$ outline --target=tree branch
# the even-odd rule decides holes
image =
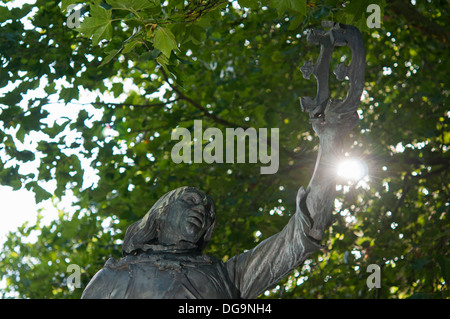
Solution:
[[[100,102],[82,103],[70,102],[70,104],[83,105],[89,105],[110,106],[125,106],[141,108],[152,107],[156,107],[165,106],[169,104],[173,103],[179,100],[178,97],[177,99],[173,99],[166,102],[152,103],[146,104],[142,104],[122,103]],[[58,104],[56,103],[45,103],[48,104]]]
[[[179,100],[178,97],[177,99],[173,99],[166,102],[153,103],[147,104],[142,104],[122,103],[112,103],[98,102],[90,103],[88,104],[97,105],[102,105],[109,106],[107,105],[120,106],[126,106],[143,108],[150,107],[156,107],[165,106],[169,104],[173,103]]]
[[[222,119],[211,113],[199,103],[191,98],[187,96],[179,90],[179,88],[171,83],[170,84],[169,78],[167,74],[164,69],[165,68],[160,68],[161,71],[166,82],[177,95],[179,100],[183,100],[189,103],[193,106],[199,110],[207,117],[213,120],[217,123],[230,127],[241,127],[245,129],[249,127],[245,125],[237,125],[226,120]]]

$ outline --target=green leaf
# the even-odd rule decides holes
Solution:
[[[256,9],[259,8],[260,4],[260,1],[256,0],[238,0],[239,5],[240,7],[244,7],[252,9]]]
[[[138,40],[134,40],[129,42],[124,45],[124,48],[122,52],[123,53],[125,54],[128,53],[133,50],[136,45],[139,44],[140,41]]]
[[[163,27],[158,27],[158,28],[155,33],[154,42],[154,47],[162,52],[166,57],[170,57],[171,51],[177,49],[177,43],[175,37],[172,32],[168,29]]]
[[[152,2],[154,1],[144,0],[109,0],[105,1],[114,9],[115,8],[130,9],[138,10],[142,10],[147,8],[151,8],[157,6]]]
[[[62,11],[66,11],[69,5],[70,6],[71,4],[75,4],[78,3],[83,1],[81,0],[62,0],[61,3],[61,9]]]
[[[201,45],[206,38],[206,33],[204,28],[198,25],[192,25],[191,28],[188,29],[189,39],[196,45]]]
[[[51,138],[55,138],[59,133],[61,133],[70,122],[71,121],[66,121],[60,125],[56,123],[54,123],[52,127],[49,127],[42,129],[42,132],[46,134]]]
[[[107,56],[103,58],[102,63],[98,66],[101,67],[110,62],[122,49],[121,47],[120,49],[116,49],[106,52],[107,54]]]
[[[112,11],[110,10],[108,10],[101,6],[97,5],[91,5],[90,10],[90,15],[95,18],[102,19],[107,19],[107,20],[111,19],[111,15]]]
[[[290,22],[290,24],[288,28],[290,31],[298,29],[301,23],[303,22],[305,15],[301,14],[297,14]]]
[[[291,6],[292,10],[302,14],[305,15],[306,15],[307,6],[306,5],[306,0],[291,0]]]
[[[157,57],[156,60],[161,66],[163,66],[166,71],[168,71],[167,68],[167,64],[169,63],[168,59],[165,55],[161,55]]]
[[[9,8],[4,6],[0,6],[0,22],[3,22],[9,19],[10,19],[11,13],[11,12]]]
[[[65,88],[65,87],[61,89],[59,96],[62,99],[67,103],[74,99],[77,100],[79,97],[79,91],[77,87],[73,87]]]
[[[95,6],[91,5],[90,12],[91,16],[86,18],[76,30],[83,34],[84,36],[89,38],[92,37],[92,41],[93,45],[97,45],[101,40],[110,40],[112,36],[112,32],[113,30],[111,22],[111,10],[107,10],[100,6]]]
[[[36,203],[40,203],[40,202],[50,198],[52,197],[52,194],[47,191],[43,188],[36,184],[33,188],[33,190],[36,196],[35,199],[36,199]]]
[[[304,16],[306,15],[306,0],[272,0],[274,7],[278,10],[279,14],[280,15],[281,15],[287,11],[293,11],[298,13]]]
[[[35,199],[36,203],[40,203],[40,202],[50,198],[52,197],[52,194],[48,192],[40,186],[39,186],[37,181],[29,181],[25,186],[26,189],[28,190],[32,190],[35,194]]]
[[[123,83],[113,83],[111,91],[115,94],[113,95],[117,97],[122,93],[123,93],[124,89],[123,91]]]

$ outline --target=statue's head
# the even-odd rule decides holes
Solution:
[[[135,254],[144,251],[152,250],[157,251],[184,251],[201,252],[211,238],[215,224],[215,206],[211,198],[201,191],[193,187],[182,187],[171,191],[161,197],[143,218],[129,227],[126,233],[123,245],[123,255]]]

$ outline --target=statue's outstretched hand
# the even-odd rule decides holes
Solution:
[[[342,101],[340,100],[330,100],[328,104],[323,113],[316,114],[310,119],[310,123],[311,123],[314,130],[321,140],[322,141],[326,139],[331,140],[344,137],[356,126],[359,120],[358,112],[352,111],[344,113],[340,112],[339,111],[336,106]]]

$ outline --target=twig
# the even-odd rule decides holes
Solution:
[[[213,120],[217,123],[221,124],[225,126],[233,127],[237,127],[239,126],[226,120],[222,119],[211,113],[199,103],[191,98],[183,94],[178,88],[178,87],[169,82],[169,78],[164,68],[160,68],[161,71],[165,80],[175,93],[178,95],[179,99],[184,100],[199,110],[207,117]],[[242,125],[238,127],[246,128],[248,127]]]

